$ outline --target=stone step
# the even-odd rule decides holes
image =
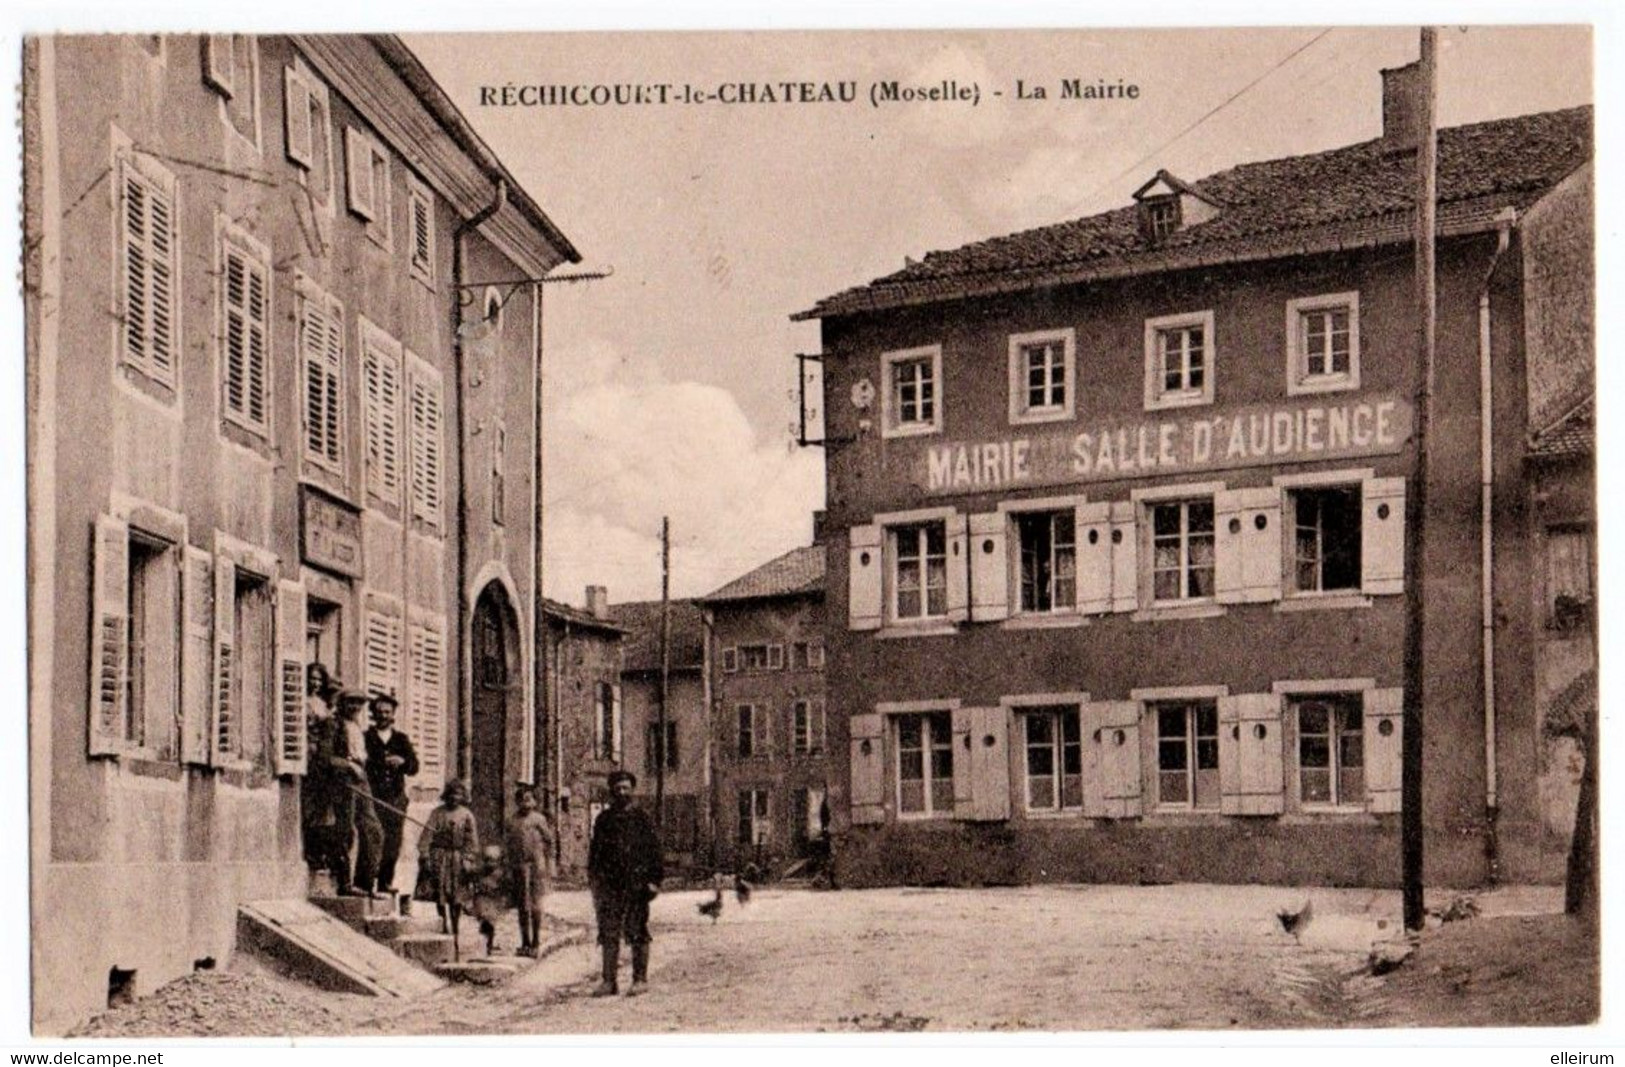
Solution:
[[[434,968],[435,974],[448,981],[482,985],[497,984],[509,980],[520,971],[519,961],[503,957],[492,957],[471,960],[459,963],[445,963]]]
[[[375,940],[383,942],[391,942],[401,936],[414,932],[414,927],[410,919],[398,916],[386,915],[375,915],[364,919],[363,932]]]
[[[412,933],[399,936],[393,940],[392,945],[396,953],[404,958],[430,968],[450,963],[454,954],[452,937],[442,934]]]
[[[363,932],[368,919],[378,917],[390,917],[398,915],[398,905],[393,897],[382,897],[375,899],[357,896],[322,895],[308,897],[311,903],[344,922]]]

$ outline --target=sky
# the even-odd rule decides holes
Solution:
[[[822,450],[795,446],[797,354],[819,352],[818,324],[789,321],[821,297],[903,267],[906,257],[1120,206],[1160,167],[1191,180],[1240,162],[1313,152],[1370,138],[1380,131],[1380,71],[1417,57],[1416,29],[1340,27],[1137,31],[602,33],[404,35],[406,40],[520,182],[583,253],[583,264],[558,272],[614,270],[608,280],[548,287],[544,305],[544,593],[577,604],[587,584],[607,585],[613,602],[659,597],[661,517],[672,520],[672,595],[701,595],[811,538],[811,513],[823,503]],[[1439,122],[1450,125],[1591,102],[1590,32],[1582,27],[1446,27],[1439,36]],[[690,85],[699,90],[784,81],[856,84],[856,103],[482,106],[482,86]],[[869,86],[890,80],[927,87],[947,82],[979,90],[978,102],[869,103]],[[1061,80],[1138,86],[1138,99],[1060,100]]]

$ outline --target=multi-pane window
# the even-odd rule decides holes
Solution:
[[[809,755],[821,753],[824,748],[825,738],[824,709],[821,700],[795,700],[792,710],[792,752],[797,755]]]
[[[1212,701],[1162,703],[1156,705],[1158,780],[1158,804],[1198,808],[1215,808],[1220,802],[1218,721],[1217,705]]]
[[[177,323],[179,310],[178,257],[179,239],[174,179],[148,161],[127,157],[119,162],[119,307],[122,318],[121,361],[156,382],[173,389],[178,359]]]
[[[1080,718],[1076,707],[1033,708],[1022,713],[1026,766],[1026,806],[1029,811],[1056,811],[1081,810],[1083,805],[1082,746]]]
[[[1178,230],[1181,214],[1177,198],[1171,197],[1149,200],[1144,206],[1146,230],[1149,236],[1154,240],[1165,238]]]
[[[898,811],[905,815],[949,814],[953,811],[954,799],[951,718],[947,711],[895,716],[898,796]]]
[[[1198,325],[1158,330],[1157,341],[1163,394],[1172,394],[1198,392],[1202,389],[1206,372],[1206,345],[1204,329]]]
[[[336,473],[342,472],[344,452],[343,356],[345,335],[342,305],[311,287],[302,279],[298,322],[300,358],[304,377],[304,420],[305,458]]]
[[[1075,512],[1067,508],[1061,511],[1018,514],[1015,520],[1020,552],[1020,609],[1025,612],[1046,612],[1071,609],[1076,603],[1076,569]]]
[[[769,836],[769,795],[766,789],[748,789],[738,791],[738,831],[737,842],[742,845],[753,846],[766,843]]]
[[[794,642],[790,647],[790,668],[800,670],[813,670],[822,669],[824,662],[824,645],[820,642]]]
[[[221,247],[220,304],[221,325],[220,358],[223,412],[230,421],[263,435],[269,427],[269,264],[264,254],[252,250],[247,241],[226,238]]]
[[[741,759],[768,755],[770,750],[769,727],[766,708],[760,705],[743,704],[736,706],[737,732],[736,752]]]
[[[1065,407],[1068,384],[1063,343],[1052,341],[1039,344],[1023,345],[1021,351],[1025,374],[1026,408],[1031,412]]]
[[[1322,592],[1359,589],[1361,582],[1361,495],[1358,486],[1294,490],[1290,496],[1294,526],[1293,587],[1300,592]]]
[[[1145,330],[1146,407],[1152,409],[1210,403],[1214,397],[1215,348],[1213,314],[1207,311],[1147,319]]]
[[[1211,499],[1157,503],[1149,506],[1152,523],[1152,588],[1154,601],[1166,601],[1208,598],[1214,596],[1214,505]]]
[[[1289,393],[1299,393],[1350,389],[1359,387],[1359,350],[1358,293],[1350,292],[1292,300],[1287,305],[1287,320],[1289,364]]]
[[[769,646],[765,644],[740,645],[738,649],[741,669],[748,671],[763,671],[769,668]]]
[[[932,347],[885,354],[882,358],[884,373],[884,432],[889,435],[902,435],[933,432],[939,428],[941,413],[940,350]]]
[[[1359,805],[1366,797],[1364,766],[1363,709],[1360,693],[1299,698],[1294,701],[1298,734],[1298,755],[1300,798],[1305,805]]]
[[[947,572],[946,525],[941,520],[919,524],[894,527],[888,531],[892,542],[894,619],[902,620],[922,619],[947,615]]]
[[[678,726],[677,722],[667,721],[664,725],[664,734],[658,721],[647,724],[645,752],[645,768],[647,773],[654,774],[661,770],[663,763],[664,769],[675,771],[679,767]]]

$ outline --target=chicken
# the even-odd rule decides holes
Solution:
[[[1277,917],[1284,931],[1296,937],[1301,937],[1304,931],[1308,926],[1312,918],[1312,902],[1307,898],[1302,907],[1296,911],[1282,910],[1277,912]]]
[[[736,875],[734,881],[734,889],[736,898],[741,907],[749,904],[753,886],[741,875]]]
[[[723,891],[719,884],[715,889],[714,899],[700,903],[697,907],[698,913],[710,917],[715,925],[723,910]]]

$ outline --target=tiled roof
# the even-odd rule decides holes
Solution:
[[[569,622],[575,625],[599,629],[615,633],[624,633],[624,628],[611,619],[601,618],[586,610],[544,597],[541,602],[544,616]]]
[[[610,614],[626,629],[623,670],[627,672],[656,671],[660,669],[660,631],[661,601],[645,601],[611,605]],[[700,608],[693,599],[670,601],[670,662],[672,670],[689,670],[702,668],[704,660],[704,631]]]
[[[1593,396],[1588,397],[1563,417],[1531,437],[1530,454],[1537,457],[1550,458],[1590,455],[1594,454],[1594,441],[1595,401]]]
[[[825,556],[822,544],[794,549],[738,578],[700,599],[703,603],[710,603],[823,592]]]
[[[1188,184],[1197,194],[1218,207],[1216,216],[1155,241],[1142,234],[1133,206],[928,254],[900,271],[827,298],[792,318],[803,320],[1051,285],[1408,241],[1415,165],[1413,153],[1386,153],[1379,139],[1325,152],[1240,165]],[[1496,214],[1506,206],[1522,211],[1592,156],[1592,108],[1581,107],[1440,130],[1438,154],[1438,228],[1445,235],[1492,228]]]

